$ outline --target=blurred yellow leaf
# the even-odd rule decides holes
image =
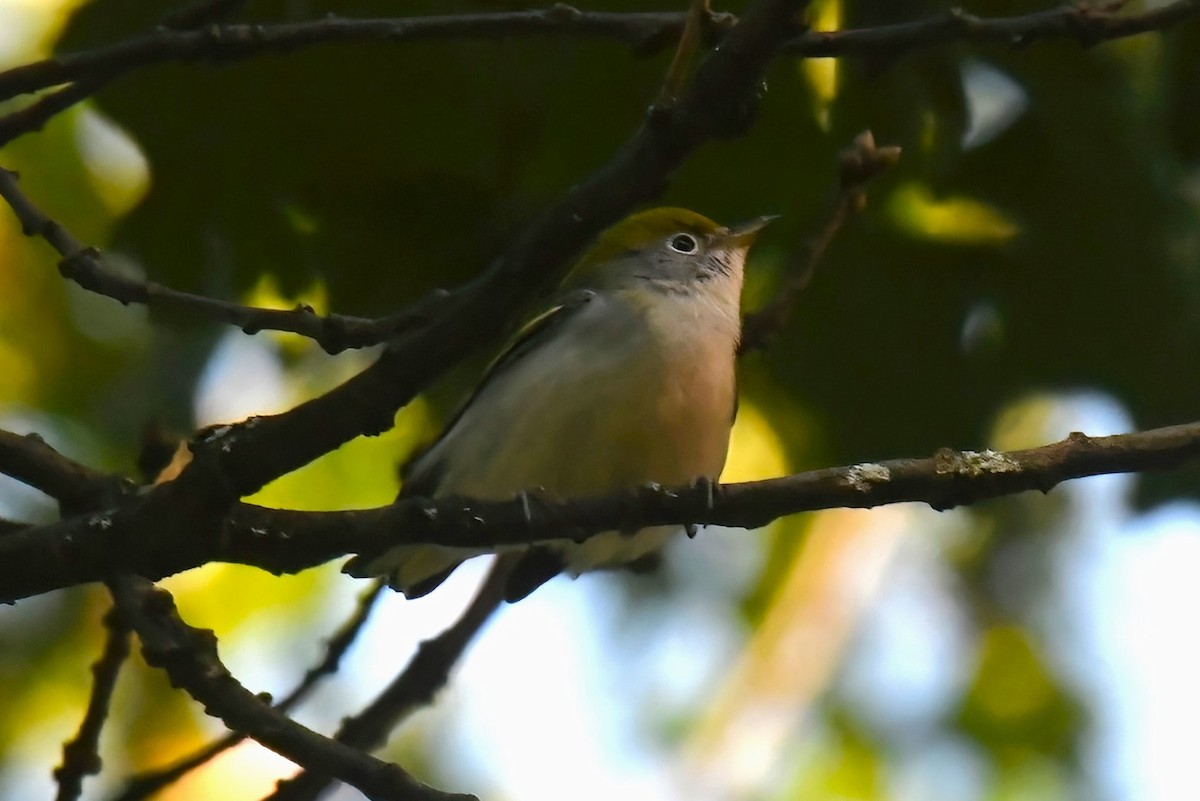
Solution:
[[[360,437],[270,484],[248,500],[253,503],[276,507],[316,511],[357,508],[382,505],[393,501],[398,487],[399,468],[417,447],[432,437],[435,427],[432,413],[425,399],[417,398],[398,414],[396,426],[378,437]]]
[[[790,472],[787,456],[781,438],[758,408],[750,402],[743,400],[739,408],[737,418],[732,430],[728,458],[720,480],[727,482],[749,481],[785,475]]]
[[[980,652],[980,662],[974,695],[975,701],[981,711],[999,721],[1016,719],[1032,714],[1049,701],[1054,693],[1054,687],[1025,633],[1016,627],[1004,626],[990,629],[985,633]]]
[[[838,60],[831,58],[810,58],[799,61],[799,69],[813,91],[816,119],[823,130],[830,130],[830,107],[838,92]],[[814,30],[823,31],[839,30],[842,26],[842,0],[817,0],[809,6],[808,13],[810,23]]]
[[[899,187],[892,193],[887,206],[889,214],[898,227],[911,235],[952,244],[999,244],[1009,241],[1020,232],[1018,225],[996,208],[979,200],[962,196],[935,198],[929,188],[919,183],[909,183]]]

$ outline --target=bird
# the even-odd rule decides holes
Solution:
[[[656,208],[631,215],[600,234],[564,279],[545,310],[525,324],[496,358],[433,443],[410,460],[402,472],[400,497],[509,499],[531,489],[562,498],[591,495],[654,483],[668,486],[718,478],[724,466],[737,405],[736,356],[741,330],[740,300],[746,256],[757,235],[774,217],[759,217],[729,228],[685,208]],[[655,553],[681,526],[654,526],[635,532],[608,531],[577,543],[565,538],[498,550],[510,554],[503,596],[513,603],[562,571],[572,574],[629,565]],[[433,591],[462,562],[485,550],[412,543],[353,557],[343,571],[357,577],[386,576],[390,586],[412,600]]]

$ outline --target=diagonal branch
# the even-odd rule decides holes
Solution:
[[[115,605],[105,615],[103,620],[107,635],[104,649],[100,657],[91,668],[94,676],[92,693],[82,722],[75,738],[64,744],[62,765],[54,770],[54,777],[58,785],[57,801],[73,801],[81,795],[83,778],[100,772],[101,764],[98,748],[101,731],[106,720],[113,691],[122,666],[130,653],[130,626]]]
[[[468,801],[472,796],[447,794],[423,784],[397,766],[369,756],[296,723],[242,686],[220,662],[213,632],[190,627],[179,617],[170,594],[142,579],[123,576],[110,583],[117,603],[138,633],[147,664],[165,670],[173,685],[187,691],[209,714],[220,718],[231,730],[244,732],[261,744],[301,766],[328,773],[360,790],[369,798],[384,801]]]
[[[378,581],[361,595],[353,613],[327,643],[325,653],[320,663],[310,668],[297,686],[274,706],[278,712],[287,713],[310,694],[321,679],[337,671],[345,654],[361,632],[386,587],[384,582]],[[246,739],[246,734],[231,733],[160,769],[147,771],[129,778],[124,789],[109,801],[140,801],[151,796]]]
[[[751,122],[763,74],[785,42],[797,32],[797,18],[807,0],[759,0],[718,48],[701,65],[677,105],[652,109],[643,128],[599,171],[579,185],[527,232],[481,276],[442,299],[428,324],[393,342],[373,365],[336,388],[285,413],[218,429],[192,445],[195,457],[177,479],[158,486],[120,511],[122,525],[197,532],[205,519],[220,515],[236,500],[362,434],[376,434],[391,427],[395,412],[470,351],[492,340],[527,301],[554,284],[578,251],[594,236],[635,205],[659,194],[667,178],[695,149],[708,140],[741,134]],[[57,225],[39,232],[62,251],[76,255],[62,264],[68,272],[86,269],[90,259]]]
[[[368,753],[382,747],[393,729],[415,711],[429,704],[446,683],[452,670],[473,640],[502,603],[505,584],[514,562],[512,558],[503,556],[498,559],[467,608],[455,623],[432,639],[422,642],[412,659],[383,692],[359,713],[344,720],[334,739]],[[280,783],[276,792],[269,796],[270,801],[314,801],[333,780],[329,775],[306,771]]]
[[[665,488],[655,485],[583,499],[553,499],[526,494],[510,501],[407,498],[377,509],[334,512],[301,512],[240,505],[214,531],[142,529],[114,518],[85,516],[15,531],[0,538],[0,602],[7,602],[127,571],[155,579],[214,561],[242,563],[277,573],[297,572],[349,553],[384,550],[395,545],[427,543],[479,549],[565,538],[580,540],[606,530],[634,530],[653,525],[712,524],[753,529],[790,514],[828,508],[867,508],[901,502],[924,502],[939,510],[1033,490],[1046,492],[1065,480],[1103,474],[1169,470],[1200,458],[1199,422],[1095,439],[1078,433],[1059,442],[1014,452],[940,450],[930,458],[892,460],[811,471],[760,481],[719,485],[704,482],[689,487]],[[0,446],[0,472],[12,458]]]
[[[392,342],[374,364],[336,388],[289,411],[218,430],[192,447],[196,457],[172,483],[157,488],[192,502],[185,524],[199,514],[222,514],[231,503],[358,436],[378,433],[392,427],[395,412],[469,352],[494,340],[522,306],[555,284],[575,256],[594,236],[637,204],[657,196],[673,171],[705,141],[744,133],[756,108],[759,84],[779,49],[796,32],[795,19],[806,0],[759,0],[726,39],[698,68],[680,102],[667,109],[652,109],[643,128],[599,171],[575,187],[479,277],[449,295],[430,324]]]

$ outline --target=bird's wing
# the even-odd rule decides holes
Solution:
[[[491,380],[554,337],[562,325],[580,311],[595,295],[590,291],[577,291],[561,297],[555,305],[529,322],[518,331],[487,369],[472,393],[446,424],[439,439],[409,460],[402,470],[404,480],[399,497],[425,496],[430,497],[436,494],[445,472],[434,453],[438,443],[453,428]],[[347,562],[342,571],[358,577],[386,574],[392,587],[405,593],[408,598],[417,598],[433,590],[464,560],[480,553],[469,549],[459,549],[433,545],[396,546],[381,553],[362,553]],[[527,579],[521,584],[524,595],[554,574],[542,569],[537,580]]]
[[[559,298],[555,305],[532,319],[520,328],[488,366],[471,393],[447,421],[437,439],[412,457],[402,468],[403,485],[400,496],[432,496],[437,489],[442,472],[436,462],[430,463],[424,459],[453,428],[492,380],[537,348],[554,338],[555,333],[594,299],[595,293],[590,290],[577,290]]]

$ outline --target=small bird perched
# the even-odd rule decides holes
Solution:
[[[475,390],[432,445],[407,465],[401,496],[507,499],[524,490],[540,488],[557,497],[585,496],[644,484],[683,485],[700,478],[717,479],[724,465],[736,406],[735,356],[740,335],[740,298],[745,257],[758,232],[773,218],[764,217],[727,229],[696,213],[675,207],[637,213],[604,232],[568,275],[548,310],[525,325],[489,368]],[[564,569],[574,574],[626,564],[656,551],[679,527],[664,526],[632,533],[606,532],[577,543],[560,539],[526,548],[507,576],[506,600],[518,600]],[[353,558],[343,569],[354,576],[388,575],[391,586],[413,599],[432,591],[463,561],[484,551],[414,544]]]

